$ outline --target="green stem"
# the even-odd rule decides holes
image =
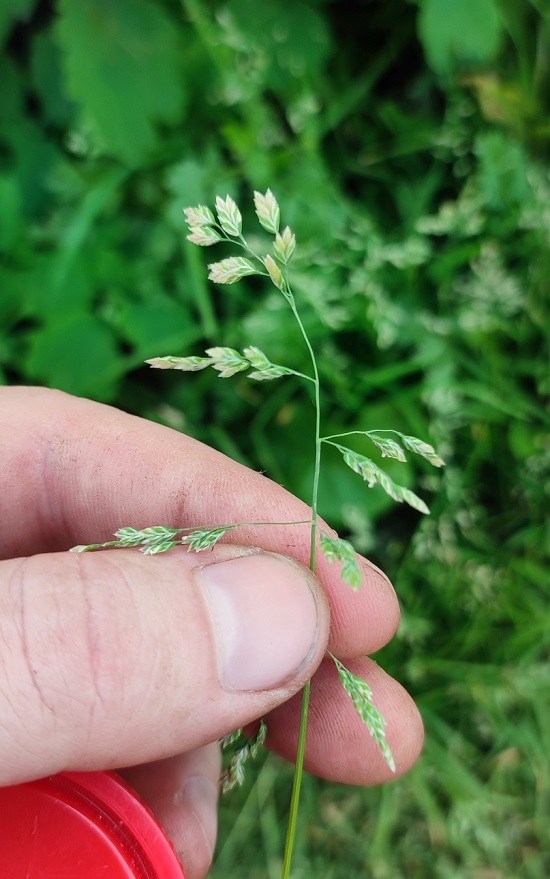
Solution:
[[[233,523],[227,525],[205,526],[199,525],[187,526],[178,530],[178,532],[189,532],[201,530],[216,530],[220,528],[225,528],[228,530],[233,530],[238,528],[247,527],[277,526],[294,525],[311,525],[311,519],[305,519],[303,520],[293,520],[276,522],[270,521],[261,521]]]
[[[316,550],[318,526],[318,494],[321,460],[321,443],[320,432],[321,418],[319,374],[315,355],[306,331],[295,305],[293,294],[287,284],[288,294],[284,294],[291,308],[310,355],[313,370],[315,393],[314,403],[315,407],[315,454],[311,506],[312,514],[309,564],[311,571],[315,573],[316,563]],[[308,681],[302,692],[302,698],[297,749],[288,823],[281,879],[289,879],[296,832],[301,785],[303,776],[311,685]]]
[[[402,434],[396,430],[387,428],[385,429],[357,430],[349,431],[332,435],[321,437],[321,442],[327,442],[334,439],[343,438],[354,435],[366,436],[369,437],[373,434],[388,433],[392,433],[402,437]]]
[[[314,573],[316,565],[316,545],[318,526],[318,494],[321,460],[321,443],[320,430],[321,422],[320,385],[319,374],[315,354],[304,326],[295,305],[293,296],[289,289],[289,303],[309,352],[312,364],[315,393],[314,403],[315,407],[315,448],[314,471],[311,506],[312,515],[310,551],[310,568]]]
[[[334,439],[342,438],[353,435],[360,435],[364,436],[376,431],[369,431],[353,430],[345,432],[327,436],[321,438],[321,442],[327,442]]]
[[[310,681],[303,687],[299,730],[296,759],[290,805],[281,879],[289,879],[291,863],[294,847],[297,821],[305,751],[308,715],[310,691]]]
[[[296,307],[292,291],[285,276],[283,285],[275,284],[282,292],[292,311],[310,356],[314,377],[302,375],[302,377],[314,383],[315,429],[315,450],[311,505],[311,526],[309,566],[313,573],[316,568],[316,552],[318,528],[318,494],[321,460],[321,439],[320,430],[321,422],[320,383],[316,357],[302,320]],[[310,694],[310,682],[303,687],[296,758],[282,870],[281,879],[289,879],[296,832],[301,785],[303,776]],[[240,235],[236,241],[264,266],[263,259],[250,248],[244,236]]]

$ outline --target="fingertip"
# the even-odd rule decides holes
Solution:
[[[376,652],[391,641],[400,624],[401,611],[397,595],[391,582],[384,572],[364,557],[357,556],[362,572],[362,583],[358,590],[354,590],[341,580],[332,585],[329,593],[332,615],[329,650],[342,659],[351,658]],[[328,575],[324,575],[323,582],[330,582]],[[324,568],[319,571],[320,575],[325,573]]]

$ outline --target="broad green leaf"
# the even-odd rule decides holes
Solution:
[[[174,349],[181,350],[192,346],[200,334],[200,330],[193,324],[191,312],[185,305],[160,292],[156,296],[143,297],[144,301],[132,301],[129,297],[121,303],[116,318],[117,328],[121,336],[133,346],[136,356],[144,359],[163,351]]]
[[[181,61],[183,49],[178,31],[162,5],[144,0],[59,0],[57,37],[64,54],[64,64],[68,88],[72,97],[81,107],[86,118],[97,132],[107,151],[131,165],[141,162],[151,153],[157,142],[157,126],[159,122],[174,123],[182,120],[183,100],[183,78],[181,74]]]
[[[503,126],[502,130],[495,128],[480,132],[476,138],[474,150],[477,160],[477,172],[481,194],[491,210],[512,213],[522,205],[532,203],[532,182],[529,178],[530,168],[525,145],[510,137]],[[503,81],[495,89],[495,94],[491,93],[491,100],[502,116],[506,114],[506,98],[511,101],[512,105],[509,111],[515,125],[522,125],[518,103],[521,93],[512,92],[513,99],[509,97],[509,84]],[[527,119],[532,108],[527,104],[524,110]]]
[[[63,57],[59,47],[53,37],[53,29],[43,30],[34,37],[32,44],[31,67],[32,87],[39,97],[41,104],[41,111],[49,123],[54,125],[59,129],[67,129],[72,125],[76,110],[76,106],[69,98],[66,91],[62,68]]]
[[[231,0],[226,5],[226,13],[238,35],[239,45],[252,55],[257,65],[261,62],[264,82],[278,93],[283,89],[295,90],[297,78],[314,79],[326,57],[330,46],[330,33],[324,17],[309,3],[297,3],[285,4],[283,18],[281,14],[281,6],[278,0]]]
[[[25,368],[29,378],[77,395],[88,396],[98,400],[111,400],[116,390],[117,380],[125,370],[125,364],[119,353],[111,330],[93,315],[75,314],[63,319],[58,318],[39,327],[29,335],[29,348],[25,361]]]
[[[2,45],[11,28],[21,21],[29,18],[38,0],[3,0],[0,4],[0,45]]]
[[[479,63],[486,64],[493,60],[499,48],[503,32],[503,27],[498,6],[495,0],[423,0],[420,5],[419,22],[419,34],[422,41],[428,62],[437,73],[448,74],[457,68]]]
[[[0,203],[1,207],[0,216],[0,251],[4,252],[13,250],[16,242],[23,229],[23,218],[21,193],[17,179],[14,175],[0,174]]]

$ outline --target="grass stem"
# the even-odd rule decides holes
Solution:
[[[311,686],[309,681],[303,689],[295,769],[294,773],[286,837],[281,879],[289,879],[292,859],[294,849],[299,805],[306,741],[310,691]]]
[[[311,509],[312,513],[311,524],[310,554],[309,567],[313,573],[316,568],[316,554],[318,523],[318,494],[321,460],[321,438],[320,434],[321,418],[320,383],[316,357],[305,328],[295,305],[293,294],[289,287],[287,298],[310,355],[313,370],[315,394],[314,398],[315,414],[315,445],[314,474],[312,488]],[[301,785],[303,776],[311,685],[309,680],[302,692],[299,732],[288,823],[281,879],[289,879],[291,865],[295,842]]]

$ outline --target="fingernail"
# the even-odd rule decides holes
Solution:
[[[255,691],[275,689],[293,679],[312,657],[316,647],[319,630],[319,607],[308,572],[295,563],[275,554],[260,552],[204,566],[199,573],[218,648],[218,669],[220,684],[225,688],[242,691]]]

